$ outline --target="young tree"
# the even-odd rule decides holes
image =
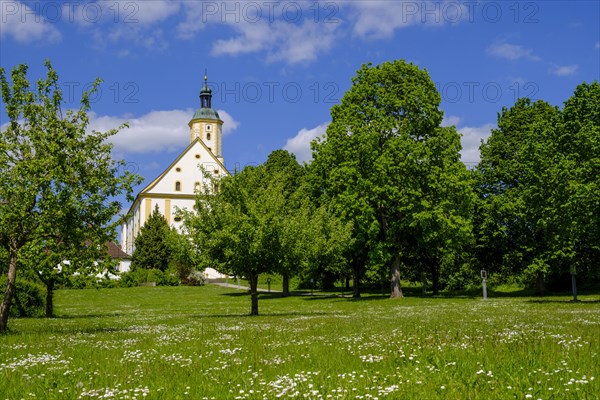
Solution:
[[[282,297],[289,296],[289,279],[300,270],[302,254],[299,250],[298,241],[302,238],[297,235],[302,225],[300,218],[302,214],[298,212],[302,201],[302,194],[299,190],[304,174],[304,170],[298,163],[294,155],[285,150],[275,150],[268,157],[264,165],[267,180],[264,184],[274,190],[278,190],[282,197],[281,201],[271,204],[265,205],[274,216],[273,223],[278,225],[273,227],[278,239],[273,243],[278,247],[271,250],[278,253],[277,262],[277,270],[282,276]]]
[[[391,278],[391,297],[401,297],[400,278],[400,265],[416,262],[413,258],[418,252],[439,253],[468,230],[471,190],[468,184],[467,170],[460,160],[460,137],[454,128],[440,128],[443,114],[439,107],[441,98],[427,72],[401,60],[375,65],[363,65],[353,80],[353,85],[344,95],[340,104],[331,109],[332,121],[327,130],[326,138],[313,144],[313,169],[320,179],[320,193],[329,200],[343,219],[353,222],[355,243],[352,259],[355,294],[358,281],[367,268],[377,270],[388,266]],[[436,255],[430,265],[435,269],[440,257]],[[443,227],[437,238],[432,234],[438,227]]]
[[[148,219],[141,228],[140,232],[135,241],[135,249],[132,255],[132,262],[131,266],[132,270],[141,269],[158,269],[163,272],[167,270],[171,256],[170,239],[170,229],[166,220],[159,210],[157,204]]]
[[[258,315],[258,278],[260,274],[274,272],[276,264],[273,260],[277,253],[272,251],[276,238],[276,223],[274,214],[265,210],[269,208],[280,208],[283,198],[280,192],[268,190],[266,183],[266,175],[264,166],[247,167],[236,175],[224,178],[219,183],[219,191],[215,194],[206,191],[198,196],[196,203],[196,213],[187,212],[184,217],[185,229],[189,232],[201,258],[203,268],[212,267],[225,274],[246,277],[250,284],[251,306],[250,315]]]
[[[113,221],[121,206],[114,198],[124,192],[131,201],[132,187],[141,179],[122,168],[125,163],[114,161],[111,156],[111,145],[106,140],[116,133],[116,129],[105,132],[87,132],[89,121],[90,97],[96,90],[101,80],[96,80],[91,90],[83,93],[79,110],[68,110],[64,116],[61,107],[63,99],[57,74],[47,60],[47,78],[37,82],[37,90],[32,90],[27,79],[27,65],[19,65],[12,70],[10,83],[5,74],[5,70],[0,68],[0,82],[3,100],[9,120],[7,127],[0,132],[0,237],[0,244],[8,251],[7,283],[0,308],[0,331],[7,330],[10,305],[14,294],[18,268],[23,247],[45,239],[85,245],[100,253],[105,242],[114,238],[118,221]]]

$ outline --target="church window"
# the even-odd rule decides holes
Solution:
[[[219,188],[218,183],[214,182],[216,183],[213,183],[213,191],[214,193],[218,193],[219,192]]]
[[[210,141],[211,139],[211,135],[212,134],[208,133],[206,135],[207,140]]]
[[[195,182],[194,189],[196,192],[200,191],[200,182]]]
[[[195,154],[195,158],[198,159],[202,158],[201,157],[200,154]]]
[[[176,170],[176,172],[181,172],[181,168],[179,167],[177,167]]]
[[[219,173],[220,172],[216,169],[213,171],[214,175],[218,175]]]
[[[182,220],[182,218],[180,217],[175,217],[174,220],[176,222],[181,222]]]
[[[180,181],[176,181],[175,184],[175,191],[181,191],[181,183]]]
[[[206,128],[207,131],[210,131],[212,127],[211,125],[207,125]]]

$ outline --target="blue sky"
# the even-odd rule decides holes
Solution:
[[[206,68],[213,93],[213,105],[225,121],[223,145],[226,166],[231,169],[264,162],[270,152],[283,147],[295,153],[300,160],[310,160],[309,143],[315,136],[323,134],[330,119],[329,110],[344,94],[361,63],[405,59],[426,68],[442,94],[446,124],[455,124],[463,136],[463,162],[478,162],[478,143],[489,134],[503,105],[509,108],[520,95],[543,100],[559,106],[571,95],[577,84],[600,79],[600,1],[220,1],[178,0],[73,2],[0,0],[0,64],[6,71],[20,63],[28,63],[32,80],[44,76],[43,60],[50,59],[61,78],[66,99],[65,108],[76,107],[82,92],[97,76],[105,81],[93,103],[92,127],[104,131],[128,121],[131,126],[114,137],[114,154],[145,178],[146,184],[163,171],[189,142],[188,123],[199,103],[198,96]],[[7,123],[4,107],[0,113],[0,125]]]

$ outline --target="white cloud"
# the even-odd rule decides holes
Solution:
[[[180,12],[181,6],[180,1],[158,0],[151,1],[135,1],[119,2],[101,1],[80,4],[75,2],[65,3],[63,13],[64,17],[84,28],[89,30],[97,43],[103,45],[108,41],[113,43],[122,42],[132,42],[150,49],[163,49],[169,44],[162,29],[158,27],[163,21]]]
[[[227,135],[231,133],[239,127],[240,123],[234,119],[231,115],[224,110],[217,110],[219,116],[223,122],[223,136]]]
[[[367,1],[348,1],[344,3],[353,9],[353,33],[357,36],[369,39],[391,38],[394,34],[395,30],[415,25],[430,26],[440,26],[460,22],[469,18],[469,10],[463,2],[449,1],[445,2],[435,1],[375,1],[369,0]]]
[[[283,149],[286,150],[295,155],[299,163],[312,161],[312,151],[310,147],[312,140],[325,134],[329,123],[329,121],[311,129],[302,128],[292,139],[288,139]]]
[[[533,54],[533,50],[522,47],[524,46],[505,43],[497,43],[488,47],[487,52],[489,54],[501,58],[512,60],[517,60],[523,58],[533,61],[537,61],[541,58]]]
[[[479,126],[475,126],[473,127],[467,126],[456,128],[462,134],[461,143],[463,148],[461,152],[461,159],[464,163],[471,164],[477,164],[480,160],[479,146],[481,145],[481,140],[487,139],[491,133],[491,129],[495,129],[495,125],[490,123]]]
[[[53,25],[52,21],[41,15],[40,10],[33,9],[26,4],[16,1],[10,1],[0,0],[0,39],[11,35],[18,43],[30,43],[38,41],[49,43],[55,43],[60,41],[62,36],[59,30]],[[60,9],[58,9],[53,18],[60,16]],[[31,3],[37,7],[42,3]]]
[[[225,55],[235,55],[249,53],[262,52],[266,54],[265,58],[267,62],[282,61],[292,64],[313,61],[321,54],[330,50],[334,43],[337,24],[331,24],[317,23],[310,19],[306,19],[301,23],[295,24],[284,21],[275,21],[271,23],[262,20],[254,23],[243,21],[229,25],[239,34],[233,38],[216,40],[213,44],[211,53],[216,56]]]
[[[460,123],[461,119],[460,117],[456,116],[449,115],[449,116],[444,115],[441,125],[444,126],[456,126]]]
[[[192,109],[180,110],[154,111],[137,118],[128,118],[124,116],[99,116],[94,113],[90,113],[90,129],[98,131],[106,131],[117,127],[125,122],[129,123],[129,128],[125,128],[109,139],[114,145],[114,151],[119,154],[132,153],[147,153],[172,152],[180,150],[188,144],[189,138],[189,130],[188,123],[194,113]],[[219,114],[224,123],[223,129],[225,134],[229,134],[238,127],[239,123],[231,115],[219,109]]]
[[[560,66],[562,65],[552,64],[549,70],[549,73],[553,75],[560,76],[568,76],[573,75],[577,73],[579,66],[576,64],[566,65]]]

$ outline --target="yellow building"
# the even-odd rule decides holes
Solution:
[[[190,143],[184,151],[173,161],[169,167],[138,193],[129,211],[130,218],[122,225],[121,240],[121,247],[124,252],[132,255],[135,248],[135,239],[156,205],[165,218],[170,226],[180,228],[182,221],[176,214],[177,209],[183,209],[192,210],[195,203],[195,194],[207,187],[212,191],[211,180],[203,174],[208,173],[217,178],[230,175],[224,165],[224,160],[222,154],[222,128],[223,122],[216,111],[211,107],[212,93],[207,84],[206,75],[200,94],[200,108],[196,110],[188,125],[190,129]]]

